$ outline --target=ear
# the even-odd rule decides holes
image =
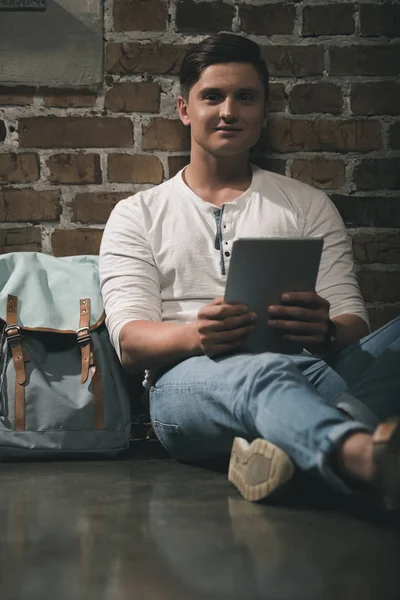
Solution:
[[[188,112],[188,103],[186,99],[182,96],[180,95],[177,99],[177,107],[180,119],[185,126],[190,126],[190,118]]]

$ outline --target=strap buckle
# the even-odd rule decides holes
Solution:
[[[90,342],[91,338],[90,334],[90,330],[89,326],[85,326],[77,329],[76,333],[77,335],[77,340],[79,345],[83,345],[89,342]],[[82,335],[79,335],[84,332],[87,332]]]
[[[9,343],[15,343],[20,342],[22,337],[21,334],[21,328],[17,325],[10,325],[6,326],[4,331],[5,331],[6,336]],[[16,333],[11,333],[13,331]]]

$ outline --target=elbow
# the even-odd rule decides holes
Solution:
[[[120,348],[121,362],[124,368],[128,371],[134,373],[142,372],[145,368],[142,361],[140,359],[136,354],[134,349],[124,344],[120,340]]]
[[[132,373],[137,373],[143,370],[140,365],[139,362],[134,359],[130,353],[125,351],[121,348],[121,362],[123,367],[128,371]]]
[[[121,362],[124,368],[129,371],[135,373],[143,370],[142,366],[135,353],[135,349],[131,347],[133,345],[128,341],[132,338],[129,334],[125,325],[120,332],[119,342]]]

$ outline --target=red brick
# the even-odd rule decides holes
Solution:
[[[53,255],[61,257],[62,256],[85,255],[97,255],[99,251],[103,230],[95,229],[74,229],[70,230],[62,229],[56,229],[51,236],[52,250]]]
[[[361,35],[366,36],[391,36],[395,37],[400,36],[400,5],[396,3],[391,3],[386,1],[382,4],[360,4],[360,23]]]
[[[368,310],[370,321],[371,326],[371,330],[374,331],[396,318],[400,315],[400,307],[396,306],[379,306],[377,307],[369,307]]]
[[[324,50],[322,45],[290,46],[285,46],[272,45],[262,47],[262,55],[267,64],[269,71],[272,76],[286,76],[303,77],[317,75],[322,75],[324,70]]]
[[[296,11],[294,4],[284,3],[263,4],[262,6],[254,6],[246,4],[239,5],[239,14],[241,22],[241,29],[246,33],[266,35],[289,34],[293,32],[294,25],[295,21]]]
[[[357,272],[357,276],[362,294],[366,302],[400,302],[400,271],[392,271],[374,270],[367,267],[363,267]]]
[[[0,142],[3,142],[5,139],[7,134],[7,130],[4,122],[0,120]]]
[[[142,30],[165,31],[168,17],[168,9],[167,0],[114,0],[114,27],[115,31],[127,31]]]
[[[173,156],[169,156],[168,158],[169,178],[171,178],[187,165],[190,163],[190,155]]]
[[[173,120],[160,117],[152,119],[148,125],[142,127],[143,134],[142,145],[143,150],[159,150],[184,151],[190,149],[190,135],[189,128],[184,126],[180,120]]]
[[[150,155],[138,155],[116,154],[111,154],[108,158],[108,180],[113,182],[145,184],[144,183],[160,184],[163,179],[163,169],[162,164],[158,157]]]
[[[390,128],[389,133],[390,145],[391,149],[394,149],[399,150],[400,148],[400,121],[395,122]]]
[[[374,120],[349,120],[341,121],[320,119],[311,121],[306,120],[270,119],[268,126],[268,137],[271,150],[279,152],[314,151],[325,151],[346,152],[353,151],[366,152],[381,149],[381,126],[379,122]]]
[[[20,118],[20,146],[34,148],[91,148],[114,147],[125,147],[133,145],[133,124],[128,118],[86,117],[33,117],[33,118]]]
[[[332,83],[321,83],[313,84],[298,84],[293,87],[290,93],[289,107],[293,114],[323,113],[340,114],[342,109],[343,101],[342,92],[340,86]]]
[[[25,227],[24,228],[6,229],[0,229],[0,254],[5,254],[11,252],[29,252],[33,251],[37,252],[41,252],[41,232],[39,227]]]
[[[354,114],[386,114],[395,115],[400,114],[400,84],[393,81],[383,81],[385,82],[352,84],[351,93],[351,109]]]
[[[49,157],[45,163],[50,172],[48,178],[49,181],[55,184],[70,184],[74,185],[91,184],[97,184],[102,183],[102,176],[99,156],[95,154],[71,154],[61,153]]]
[[[277,112],[284,111],[286,107],[287,101],[287,97],[285,91],[284,85],[280,83],[271,83],[269,87],[270,89],[270,101],[269,112]]]
[[[106,223],[114,206],[122,199],[126,198],[130,195],[129,192],[113,192],[109,193],[105,192],[96,192],[92,193],[84,193],[76,195],[72,202],[72,207],[73,213],[72,220],[86,224],[95,223]]]
[[[322,35],[328,35],[351,34],[355,32],[354,9],[354,5],[347,3],[331,4],[311,6],[305,6],[303,10],[303,35],[315,36]]]
[[[293,161],[291,168],[291,174],[293,178],[320,189],[339,189],[345,184],[345,163],[341,160],[318,158],[313,159],[298,159]]]
[[[176,9],[176,27],[177,31],[210,32],[217,32],[221,30],[231,30],[234,13],[234,7],[220,0],[216,0],[212,3],[200,2],[194,2],[191,0],[179,0]]]
[[[354,227],[360,226],[379,227],[400,227],[400,197],[380,197],[375,195],[371,196],[361,196],[331,195],[332,200],[338,209],[346,225]]]
[[[400,158],[383,158],[381,159],[365,159],[354,169],[354,181],[359,190],[395,189],[400,189]]]
[[[32,153],[22,153],[18,154],[14,153],[4,153],[0,155],[0,183],[27,183],[35,181],[39,179],[39,161],[37,155]]]
[[[31,87],[27,87],[23,86],[19,87],[14,87],[0,86],[0,105],[11,105],[20,106],[31,105],[33,102],[33,100],[35,89]]]
[[[160,104],[160,88],[158,84],[150,82],[136,83],[124,83],[118,84],[106,92],[105,103],[105,109],[115,112],[158,112]]]
[[[183,46],[169,44],[151,43],[108,43],[107,48],[106,70],[110,73],[121,74],[148,73],[151,74],[162,74],[175,75],[179,73],[180,65],[185,54],[191,45]]]
[[[357,232],[352,235],[352,240],[354,256],[357,263],[369,263],[400,264],[400,230],[396,232]]]
[[[61,209],[59,202],[59,192],[54,190],[48,191],[39,191],[27,188],[21,189],[7,188],[0,191],[0,222],[30,222],[53,221],[59,220]]]
[[[360,75],[395,76],[399,74],[399,64],[400,44],[391,44],[389,45],[356,45],[340,47],[334,47],[330,49],[330,75]]]
[[[43,91],[43,96],[44,106],[63,108],[81,108],[79,107],[88,108],[93,107],[98,94],[85,91],[68,91],[60,89],[49,89]]]

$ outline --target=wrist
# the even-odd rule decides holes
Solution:
[[[186,347],[187,351],[190,356],[196,356],[204,354],[200,341],[200,338],[197,327],[197,321],[185,324],[187,334],[186,341]]]
[[[328,325],[323,341],[316,346],[305,346],[305,349],[313,354],[322,358],[329,356],[332,353],[336,351],[337,347],[337,325],[335,321],[328,319]]]
[[[336,351],[337,347],[337,327],[335,321],[332,321],[332,319],[328,319],[328,327],[325,334],[324,340],[321,345],[318,354],[323,357],[329,356],[331,354]]]
[[[323,345],[324,350],[328,352],[334,350],[336,345],[337,339],[337,327],[336,322],[331,319],[328,319],[328,325],[324,340]]]

